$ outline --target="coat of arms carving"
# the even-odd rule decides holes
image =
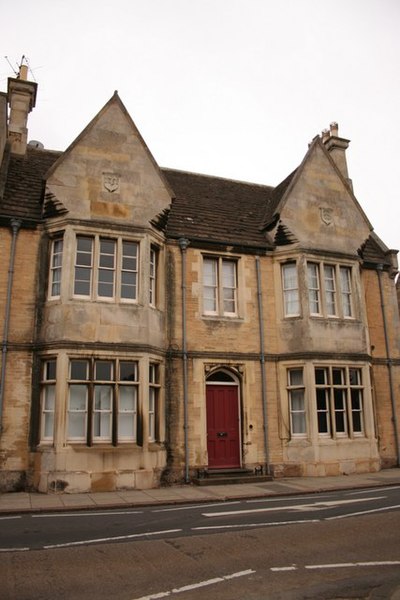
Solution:
[[[320,213],[321,219],[324,224],[328,226],[328,225],[332,224],[333,220],[333,209],[329,208],[320,207]]]
[[[115,192],[119,190],[119,180],[120,178],[118,174],[112,173],[103,173],[103,185],[106,190],[111,193]]]

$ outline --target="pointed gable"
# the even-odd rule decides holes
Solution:
[[[148,225],[151,220],[170,205],[173,192],[116,92],[110,100],[62,155],[47,173],[47,181],[46,194],[61,203],[68,211],[71,218],[85,219],[126,221],[130,224],[143,227]]]
[[[343,253],[356,254],[358,249],[368,236],[372,228],[365,214],[358,203],[347,180],[343,176],[318,137],[313,140],[301,166],[276,189],[283,187],[274,207],[274,215],[268,215],[268,219],[273,223],[273,216],[280,217],[279,225],[290,231],[292,235],[303,246],[332,252],[339,251]]]

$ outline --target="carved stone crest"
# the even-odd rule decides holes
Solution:
[[[320,216],[323,223],[328,226],[333,223],[333,209],[330,208],[320,207]]]
[[[118,174],[112,173],[103,173],[103,185],[106,190],[111,193],[113,193],[119,190],[120,178]]]

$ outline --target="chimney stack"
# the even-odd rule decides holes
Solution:
[[[338,124],[334,122],[330,124],[330,128],[323,130],[321,137],[326,149],[330,154],[336,165],[344,177],[349,183],[351,186],[351,181],[348,176],[348,172],[346,156],[346,149],[348,148],[350,141],[346,139],[339,137],[338,132]]]
[[[27,80],[28,72],[28,66],[22,62],[19,69],[19,73],[17,77],[8,79],[8,84],[7,97],[10,108],[8,127],[8,139],[11,144],[11,152],[16,154],[23,155],[26,153],[28,131],[27,127],[28,115],[31,110],[35,106],[37,89],[37,83],[31,82]]]

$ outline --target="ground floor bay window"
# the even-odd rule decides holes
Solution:
[[[299,474],[318,475],[336,474],[361,470],[376,470],[379,466],[379,461],[369,364],[360,362],[295,361],[281,365],[281,438],[284,442],[284,462],[297,466]]]
[[[284,374],[286,391],[285,396],[286,429],[290,438],[356,438],[370,435],[374,430],[371,421],[373,415],[369,369],[367,365],[353,364],[329,364],[309,362],[291,364],[284,367]]]
[[[141,446],[145,443],[156,443],[161,441],[164,434],[161,385],[162,364],[146,357],[119,357],[76,355],[62,354],[45,358],[41,361],[40,430],[40,443],[44,445],[57,443],[88,446],[105,445],[115,446],[130,444]]]

